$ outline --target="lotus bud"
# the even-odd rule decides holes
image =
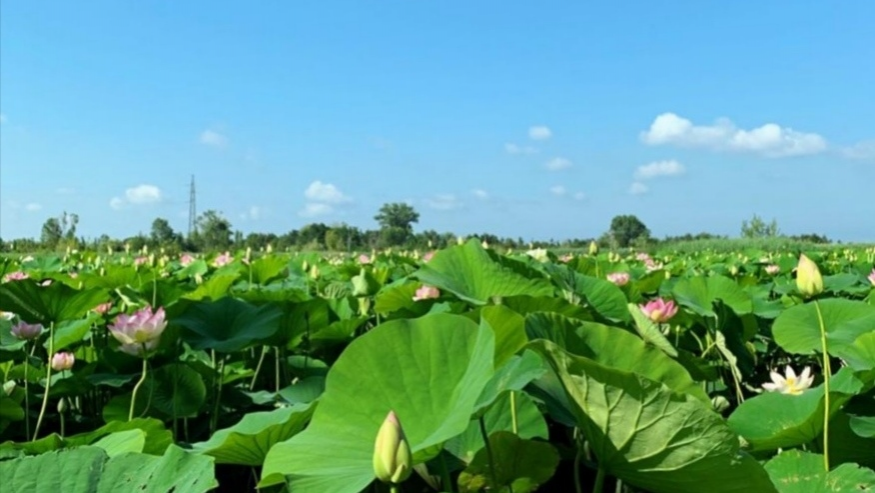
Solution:
[[[51,367],[56,371],[62,371],[71,369],[73,367],[75,360],[74,354],[67,352],[58,352],[53,355],[51,362]]]
[[[820,294],[824,289],[822,276],[816,263],[811,260],[802,253],[797,266],[797,273],[796,282],[798,290],[804,297],[809,298]]]
[[[596,242],[595,241],[591,241],[588,250],[589,254],[593,256],[598,254],[599,250],[599,248]]]
[[[376,438],[373,460],[373,464],[375,475],[382,482],[394,484],[399,484],[408,478],[412,474],[413,461],[412,454],[399,420],[394,411],[390,411],[383,423]]]
[[[9,380],[4,383],[2,387],[4,392],[6,396],[10,396],[14,391],[16,387],[16,384],[14,380]]]
[[[67,399],[62,397],[58,403],[57,408],[58,413],[60,414],[64,414],[68,408]]]

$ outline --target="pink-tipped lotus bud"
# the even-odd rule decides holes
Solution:
[[[390,411],[383,423],[376,438],[373,460],[374,471],[377,478],[384,483],[398,484],[404,481],[412,474],[413,460],[411,451],[398,418],[394,411]]]
[[[797,266],[797,274],[796,281],[798,290],[804,297],[809,298],[820,294],[824,289],[822,276],[816,263],[815,263],[802,253]]]
[[[58,352],[52,357],[51,366],[55,371],[62,371],[71,369],[73,367],[75,360],[74,354],[67,352]]]

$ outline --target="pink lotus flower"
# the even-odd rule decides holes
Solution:
[[[774,264],[770,264],[765,267],[765,269],[766,273],[773,276],[779,273],[780,272],[780,268],[779,266]]]
[[[372,260],[369,256],[365,254],[361,254],[358,258],[359,263],[364,265],[367,264],[371,264]]]
[[[133,262],[135,266],[139,266],[145,264],[149,261],[149,258],[145,256],[140,256],[136,258],[135,257],[134,262]]]
[[[164,309],[160,308],[153,314],[151,306],[147,306],[131,315],[122,314],[117,317],[115,323],[110,325],[109,329],[115,338],[124,345],[128,344],[143,345],[153,341],[157,341],[166,327],[165,314]]]
[[[611,273],[606,276],[607,280],[613,283],[618,286],[622,286],[626,285],[629,281],[630,277],[629,273],[625,272],[614,272],[616,273]]]
[[[112,305],[111,302],[105,302],[94,307],[92,310],[97,313],[102,315],[107,313],[110,309]]]
[[[195,261],[195,257],[190,254],[186,253],[185,253],[180,256],[180,264],[184,267],[189,265]]]
[[[672,300],[665,301],[661,298],[653,300],[644,305],[639,305],[639,306],[643,313],[655,323],[665,323],[675,315],[678,309]]]
[[[22,321],[12,327],[11,330],[12,335],[21,340],[32,340],[40,335],[44,327],[40,324],[28,324]]]
[[[438,288],[432,286],[424,285],[417,289],[413,298],[413,301],[417,301],[421,300],[438,298],[440,296],[440,292]]]
[[[874,267],[872,271],[867,278],[874,287],[875,285],[875,269]]]
[[[428,262],[434,257],[435,253],[434,251],[429,251],[423,255],[423,262]]]
[[[56,371],[62,371],[71,369],[73,367],[75,360],[74,354],[67,352],[59,352],[54,354],[51,363],[51,367]]]
[[[28,274],[22,271],[12,272],[7,274],[3,277],[4,282],[24,280],[29,278]]]
[[[570,261],[574,258],[572,254],[568,253],[559,257],[558,260],[563,263],[566,263]]]
[[[218,256],[214,259],[213,264],[216,267],[221,267],[226,265],[232,262],[234,258],[227,251],[222,254]]]
[[[650,255],[645,252],[641,252],[636,255],[636,259],[640,261],[644,261],[645,262],[651,259]]]
[[[147,353],[151,352],[158,347],[159,339],[154,339],[143,343],[133,344],[123,344],[118,348],[123,352],[138,357],[143,357]]]

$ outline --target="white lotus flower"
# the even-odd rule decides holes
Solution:
[[[801,394],[812,385],[814,378],[811,374],[810,367],[806,366],[798,377],[793,369],[787,365],[784,377],[774,370],[770,372],[772,383],[766,383],[761,386],[766,390],[772,392],[776,391],[784,394],[799,395]]]

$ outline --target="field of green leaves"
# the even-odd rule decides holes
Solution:
[[[69,252],[66,256],[6,257],[0,267],[0,485],[3,493],[157,492],[250,491],[306,493],[409,492],[550,492],[761,493],[875,492],[875,248],[811,251],[657,254],[602,252],[558,256],[546,251],[497,252],[474,240],[434,252],[374,252],[356,256],[251,252],[169,258],[157,252],[136,255]]]

